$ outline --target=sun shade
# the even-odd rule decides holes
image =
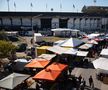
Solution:
[[[47,69],[54,70],[62,71],[69,66],[64,64],[59,63],[55,63],[57,62],[53,63],[47,67]]]
[[[70,48],[78,46],[84,42],[78,39],[72,38],[71,38],[69,39],[65,41],[63,41],[65,42],[60,45],[63,47],[70,47]]]
[[[43,68],[51,61],[47,60],[38,60],[40,61],[36,60],[32,60],[31,62],[26,65],[25,66],[25,67],[32,68]]]
[[[44,80],[55,81],[57,78],[61,73],[61,71],[57,71],[48,69],[45,69],[36,74],[33,78],[35,80]]]

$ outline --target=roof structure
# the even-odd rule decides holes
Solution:
[[[100,15],[98,14],[94,14],[80,13],[66,12],[14,12],[10,11],[12,12],[0,11],[0,16],[3,16],[1,17],[6,16],[35,16],[39,15],[40,17],[45,16],[49,16],[48,17],[50,16],[52,17],[55,16],[53,17],[58,16],[68,17],[66,16],[70,17],[74,17],[72,16],[79,17],[84,17],[82,16],[86,17],[90,16],[91,17],[95,17],[93,16],[99,17],[103,16],[108,17],[108,15],[102,15],[104,14]],[[41,15],[42,16],[40,16],[40,15]]]

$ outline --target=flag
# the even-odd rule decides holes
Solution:
[[[33,4],[31,2],[30,6],[33,7]]]
[[[75,8],[75,5],[73,3],[73,8]]]
[[[94,0],[94,3],[96,3],[96,0]]]
[[[62,9],[62,4],[60,2],[60,9]]]
[[[14,6],[16,9],[16,3],[14,1]]]
[[[52,11],[55,9],[51,8],[51,12]]]
[[[47,6],[48,6],[46,2],[46,8],[47,10]]]

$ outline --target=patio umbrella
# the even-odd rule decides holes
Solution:
[[[17,73],[13,73],[8,76],[0,80],[0,87],[8,89],[14,89],[17,85],[21,84],[24,80],[28,78],[30,75],[22,74]]]
[[[62,47],[68,47],[73,48],[71,47],[76,47],[83,43],[83,41],[78,39],[73,38],[69,38],[71,39],[68,39],[61,44]]]
[[[25,67],[32,68],[43,68],[47,65],[48,65],[50,61],[48,60],[32,60],[31,62],[26,65],[25,66]]]
[[[35,80],[44,80],[55,81],[57,77],[61,74],[61,71],[57,71],[48,69],[45,69],[36,74],[33,78]]]
[[[55,63],[57,62],[53,63],[47,67],[47,69],[54,70],[62,71],[69,66],[64,64],[59,63]]]

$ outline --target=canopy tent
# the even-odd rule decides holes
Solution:
[[[54,46],[47,49],[48,50],[52,52],[57,54],[61,54],[67,50],[66,48],[60,47],[58,46]]]
[[[96,69],[99,69],[108,70],[108,59],[106,58],[100,57],[100,58],[93,61],[93,64]]]
[[[48,69],[45,69],[36,74],[33,78],[35,80],[44,80],[55,81],[57,78],[61,73],[61,71],[57,71]]]
[[[76,55],[77,53],[77,49],[70,48],[70,49],[65,52],[62,53],[65,54]]]
[[[80,46],[79,49],[83,49],[86,50],[92,47],[94,45],[92,44],[84,44]]]
[[[94,40],[91,40],[86,43],[90,44],[98,44],[98,42]]]
[[[41,55],[37,57],[42,58],[48,60],[49,60],[53,59],[56,55],[57,54],[41,54]]]
[[[51,29],[51,31],[77,31],[77,32],[81,30],[74,29],[62,28],[57,28],[55,29]]]
[[[58,28],[54,29],[51,29],[52,32],[53,30],[53,35],[56,36],[69,36],[67,37],[72,36],[76,36],[77,38],[78,34],[79,36],[80,30],[75,29],[63,28]]]
[[[87,56],[88,52],[89,51],[77,51],[77,56]]]
[[[8,89],[14,89],[17,85],[21,84],[24,80],[28,78],[30,75],[22,74],[17,73],[13,73],[8,76],[0,80],[0,87]]]
[[[71,38],[69,39],[65,41],[63,41],[65,42],[60,45],[63,47],[74,47],[78,46],[84,42],[78,39],[72,38]]]
[[[43,68],[47,65],[48,65],[50,61],[48,60],[38,60],[40,61],[36,60],[32,60],[31,62],[26,65],[25,66],[25,67],[32,68]]]
[[[53,63],[47,67],[47,69],[54,70],[62,71],[69,66],[64,64],[59,63],[55,63],[57,62]]]
[[[108,56],[108,49],[102,49],[102,51],[101,51],[100,55]]]

